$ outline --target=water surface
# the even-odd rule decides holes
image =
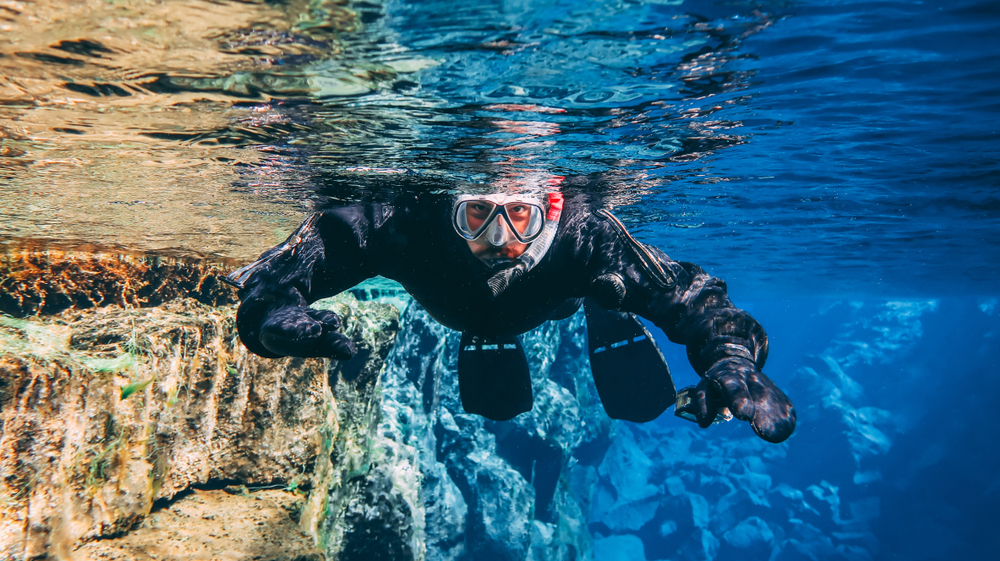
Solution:
[[[992,292],[998,266],[997,129],[998,10],[989,2],[570,2],[213,2],[193,0],[161,3],[139,2],[4,2],[0,47],[4,192],[2,235],[9,239],[100,240],[142,250],[171,249],[247,260],[276,241],[313,208],[408,190],[447,190],[562,180],[563,189],[582,189],[617,212],[640,238],[659,245],[676,258],[696,261],[749,294]]]

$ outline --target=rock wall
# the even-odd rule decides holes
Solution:
[[[345,376],[342,366],[324,359],[263,360],[246,352],[235,333],[235,307],[214,308],[190,299],[172,300],[156,308],[108,307],[67,311],[52,317],[22,319],[0,316],[0,496],[0,555],[16,559],[67,558],[82,541],[121,535],[138,525],[159,500],[166,500],[197,484],[224,483],[312,490],[328,487],[327,473],[316,469],[331,462],[325,455],[331,441],[352,441],[357,426],[338,424],[338,401],[329,382],[346,376],[354,381],[333,384],[346,402],[359,401],[352,393],[370,395],[398,326],[396,309],[380,303],[361,304],[347,296],[330,305],[340,306],[360,353]]]

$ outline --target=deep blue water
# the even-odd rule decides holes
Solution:
[[[823,298],[759,299],[747,307],[767,327],[772,345],[766,370],[794,399],[799,417],[798,429],[777,458],[736,422],[709,428],[706,442],[720,457],[735,458],[738,464],[762,457],[758,472],[767,475],[770,492],[737,509],[739,519],[759,517],[775,532],[787,531],[786,537],[744,548],[734,547],[720,534],[718,559],[962,559],[991,557],[1000,543],[993,529],[998,519],[992,507],[1000,493],[1000,455],[994,445],[1000,433],[988,387],[995,378],[1000,330],[998,300],[955,297],[892,300],[872,296],[838,299],[829,294]],[[660,340],[678,386],[696,383],[696,376],[686,364],[683,349]],[[704,482],[715,471],[697,466],[675,465],[675,471],[687,480],[702,478],[702,486],[688,490],[703,493],[714,508],[720,492]],[[644,534],[647,559],[674,558],[678,541]],[[801,490],[804,503],[783,502],[778,491]],[[678,421],[666,414],[655,422],[666,431]],[[657,443],[639,439],[654,451]]]
[[[361,23],[333,33],[252,25],[211,37],[210,48],[242,58],[230,68],[116,67],[118,51],[19,47],[5,43],[0,176],[7,183],[0,236],[70,240],[157,228],[162,211],[195,219],[162,247],[153,235],[124,240],[139,249],[163,247],[243,258],[276,242],[309,210],[409,190],[458,191],[473,185],[532,185],[561,177],[563,189],[583,191],[598,204],[610,205],[639,238],[727,280],[735,304],[752,311],[772,336],[768,373],[793,397],[799,411],[800,429],[785,445],[766,448],[736,422],[709,428],[704,447],[742,462],[729,479],[770,500],[737,514],[750,522],[745,535],[713,536],[717,544],[677,546],[676,532],[697,527],[697,513],[653,530],[624,528],[595,506],[590,527],[606,560],[677,559],[984,559],[996,556],[1000,467],[995,401],[1000,325],[1000,3],[982,0],[741,2],[677,1],[414,1],[350,2]],[[138,195],[116,195],[133,180],[69,141],[103,142],[127,158],[163,163]],[[665,475],[703,482],[701,494],[717,509],[722,495],[698,468],[653,453],[674,444],[655,441],[655,430],[627,427]],[[172,162],[203,158],[226,168],[225,188],[201,190],[201,177]],[[216,121],[139,122],[134,116],[150,98],[165,112],[219,115]],[[682,350],[661,342],[680,385],[694,382]],[[214,2],[213,11],[286,6],[283,2]],[[259,223],[273,224],[273,237],[257,236]],[[72,94],[91,103],[59,105]],[[121,122],[100,120],[117,112],[129,118]],[[656,427],[681,422],[666,414]]]

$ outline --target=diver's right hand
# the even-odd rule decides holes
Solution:
[[[675,412],[680,416],[694,419],[703,429],[712,425],[722,408],[726,408],[738,419],[749,422],[757,435],[766,441],[774,443],[784,442],[793,432],[796,424],[796,414],[791,401],[767,376],[760,372],[752,361],[737,357],[729,357],[719,361],[709,369],[696,387],[686,395],[691,399],[686,404],[679,404]]]
[[[348,360],[354,355],[355,349],[350,339],[338,331],[341,327],[341,320],[334,312],[327,310],[320,310],[299,306],[278,308],[269,313],[261,325],[259,338],[262,345],[268,350],[280,356],[311,357],[329,357],[338,360]]]

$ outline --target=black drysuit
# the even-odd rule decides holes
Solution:
[[[767,355],[767,337],[761,326],[747,313],[732,306],[724,283],[691,263],[673,261],[656,248],[635,241],[609,212],[590,213],[583,205],[567,199],[553,243],[535,267],[495,297],[487,281],[497,272],[476,258],[451,224],[452,198],[438,195],[405,195],[388,204],[370,204],[341,207],[311,216],[285,243],[264,253],[256,263],[233,275],[241,287],[237,329],[247,349],[263,357],[296,356],[325,356],[344,359],[354,354],[350,341],[339,332],[339,319],[331,312],[306,308],[311,302],[340,293],[364,280],[379,275],[399,282],[436,320],[449,328],[486,337],[519,335],[551,319],[569,316],[586,296],[593,298],[604,308],[633,313],[651,320],[673,342],[686,345],[691,364],[702,379],[690,409],[703,427],[711,424],[720,405],[728,407],[736,417],[750,422],[759,436],[771,442],[782,442],[794,430],[795,414],[791,402],[761,371]]]

